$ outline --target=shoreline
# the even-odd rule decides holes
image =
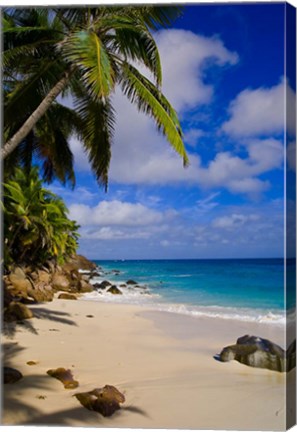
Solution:
[[[5,386],[3,420],[3,425],[39,425],[111,427],[137,428],[265,430],[278,430],[286,428],[284,406],[286,374],[247,366],[234,361],[222,364],[213,358],[224,346],[234,343],[239,336],[250,334],[265,337],[282,346],[283,329],[268,324],[239,322],[234,326],[234,321],[188,316],[166,312],[153,311],[149,308],[134,305],[87,301],[80,299],[75,301],[54,299],[53,302],[30,306],[36,317],[26,321],[24,326],[17,326],[13,337],[3,336],[2,340],[4,364],[17,368],[25,377],[17,383]],[[114,385],[125,394],[126,402],[122,409],[109,418],[103,418],[100,414],[86,410],[72,395],[77,392],[89,391],[106,384]],[[46,370],[58,367],[70,368],[80,385],[76,390],[65,390],[59,381],[46,375]],[[36,365],[28,366],[27,361],[35,361]],[[289,374],[296,374],[294,369]]]
[[[104,266],[104,262],[95,260],[93,261],[97,268],[97,274],[89,281],[95,288],[93,292],[84,295],[85,300],[97,301],[107,303],[131,304],[148,307],[160,312],[170,312],[187,316],[192,316],[204,319],[205,318],[231,320],[236,322],[240,321],[258,323],[272,324],[283,328],[286,324],[286,318],[283,308],[252,306],[235,305],[225,305],[220,302],[216,303],[215,297],[212,303],[201,303],[198,298],[180,302],[168,296],[168,286],[163,291],[164,281],[160,282],[156,280],[155,274],[144,275],[132,269],[122,268],[117,260],[110,260],[108,266]],[[121,295],[114,295],[108,292],[110,287],[101,283],[108,283],[117,289]],[[131,279],[131,277],[137,281],[129,285],[126,279]],[[183,294],[187,296],[187,288]],[[173,291],[177,288],[173,285]],[[191,276],[190,273],[184,276]],[[290,310],[288,317],[290,317]]]

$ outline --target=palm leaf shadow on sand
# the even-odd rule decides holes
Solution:
[[[70,325],[77,326],[77,323],[74,321],[64,317],[68,317],[71,315],[68,313],[57,310],[51,310],[44,308],[34,308],[33,310],[34,316],[35,318],[40,319],[45,319],[56,322]]]
[[[146,417],[149,417],[145,411],[137,407],[133,406],[123,407],[115,413],[109,418],[105,418],[100,414],[94,411],[90,411],[85,408],[79,405],[78,407],[61,411],[46,415],[32,416],[32,420],[23,423],[23,425],[36,425],[67,426],[73,426],[73,420],[78,420],[87,426],[95,426],[100,423],[104,421],[104,427],[108,425],[108,422],[120,417],[123,413],[123,411],[126,411],[142,415]]]
[[[33,319],[28,319],[20,321],[7,322],[3,322],[2,329],[2,333],[9,338],[13,338],[19,329],[23,329],[37,335],[38,331],[35,325],[39,322],[35,319],[44,319],[55,322],[70,325],[77,326],[76,322],[66,317],[71,316],[68,313],[56,310],[51,310],[44,308],[39,307],[37,308],[32,308],[33,313],[34,315]]]
[[[34,399],[30,400],[30,398],[20,398],[19,393],[26,393],[26,389],[36,389],[36,399],[41,392],[44,393],[49,389],[49,383],[46,376],[36,375],[33,374],[24,376],[19,382],[12,384],[7,384],[2,387],[2,416],[7,414],[11,418],[16,420],[12,423],[21,425],[22,421],[17,419],[26,418],[29,412],[32,418],[41,416],[41,412],[34,404]],[[2,418],[2,423],[4,423]]]
[[[3,321],[2,325],[2,334],[9,338],[13,338],[18,331],[18,330],[23,329],[36,335],[38,334],[38,332],[35,328],[31,320],[27,319],[27,320],[8,322]]]
[[[46,395],[47,391],[51,388],[51,377],[45,374],[41,375],[32,374],[30,375],[25,375],[18,383],[2,385],[2,415],[5,414],[14,419],[13,425],[36,425],[69,426],[73,425],[73,421],[78,420],[87,426],[95,426],[104,420],[104,418],[98,413],[94,411],[90,411],[79,405],[69,409],[63,410],[46,415],[37,408],[35,398],[22,400],[17,394],[21,393],[25,394],[27,389],[36,389],[36,399],[42,393]],[[13,367],[17,367],[22,373],[22,368],[14,363],[14,357],[25,349],[16,342],[7,342],[2,345],[3,365]],[[139,407],[132,405],[124,406],[111,417],[111,419],[117,418],[125,412],[129,412],[147,417],[149,417],[147,413]],[[18,419],[28,418],[28,413],[30,413],[30,420],[23,421]],[[107,425],[109,420],[105,418],[104,425]],[[78,403],[73,397],[73,405]],[[70,394],[65,393],[65,397],[69,397]],[[48,403],[45,398],[44,403]]]
[[[134,413],[139,414],[145,417],[150,418],[150,417],[147,412],[142,409],[138,407],[134,406],[131,405],[131,406],[122,407],[122,410],[128,411]]]
[[[1,344],[2,356],[2,364],[3,366],[16,367],[12,364],[13,362],[13,358],[19,353],[25,349],[16,342],[7,342]]]
[[[33,375],[24,375],[21,380],[13,384],[6,384],[2,386],[1,399],[2,397],[2,415],[11,413],[11,418],[24,418],[29,411],[32,417],[39,416],[41,415],[40,411],[33,405],[35,404],[30,405],[27,399],[23,400],[18,396],[15,395],[23,392],[27,389],[36,389],[36,392],[44,391],[49,388],[49,381],[47,376],[36,375],[32,374]],[[9,342],[2,344],[2,365],[16,368],[22,372],[22,368],[18,365],[15,364],[14,359],[19,353],[25,349],[16,342]],[[17,419],[13,424],[18,424]],[[2,417],[1,424],[4,424]]]

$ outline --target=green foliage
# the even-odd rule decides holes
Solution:
[[[69,139],[72,133],[81,139],[92,170],[99,184],[107,188],[115,117],[112,101],[115,88],[120,87],[129,100],[136,105],[138,109],[154,119],[158,130],[162,133],[173,148],[183,159],[185,166],[188,162],[183,140],[181,126],[175,111],[161,91],[162,79],[161,61],[158,50],[152,31],[169,25],[180,13],[179,7],[153,6],[111,6],[87,7],[77,8],[10,8],[3,11],[3,36],[4,44],[3,56],[4,108],[4,133],[7,141],[21,128],[25,121],[46,97],[49,92],[64,75],[69,78],[62,93],[63,96],[71,95],[74,109],[63,109],[62,105],[55,101],[19,146],[7,159],[5,170],[19,162],[28,168],[32,163],[32,157],[36,156],[43,161],[43,176],[46,181],[51,181],[55,177],[65,183],[69,182],[74,186],[74,178],[72,154],[69,145]],[[151,72],[152,80],[147,79],[139,70],[143,65]],[[57,149],[61,149],[60,157],[57,156]]]
[[[42,182],[39,178],[37,168],[33,167],[28,174],[24,170],[16,169],[14,176],[3,185],[4,240],[4,264],[8,265],[12,263],[28,264],[41,265],[52,259],[61,264],[69,257],[75,254],[78,246],[78,235],[77,231],[79,227],[75,222],[68,219],[67,214],[67,209],[62,199],[43,187]]]

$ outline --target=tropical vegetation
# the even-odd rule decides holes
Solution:
[[[6,268],[11,264],[27,264],[42,265],[52,259],[54,263],[61,264],[75,254],[78,244],[78,225],[67,217],[67,209],[62,199],[43,187],[38,175],[38,170],[35,166],[28,173],[18,167],[13,177],[3,185],[4,239],[4,261]]]
[[[28,169],[36,159],[42,161],[41,172],[44,179],[49,182],[56,177],[64,183],[70,182],[74,186],[73,156],[69,144],[70,137],[75,133],[82,142],[92,170],[100,184],[107,188],[111,150],[116,118],[112,98],[117,87],[141,111],[153,118],[159,131],[164,135],[177,153],[181,155],[185,165],[188,161],[182,138],[182,130],[176,112],[162,93],[162,74],[160,57],[152,31],[168,24],[180,13],[178,7],[138,6],[102,6],[77,8],[8,8],[3,11],[3,53],[4,135],[6,143],[2,149],[2,156],[5,160],[5,172],[9,172],[19,162]],[[59,97],[70,97],[72,108],[64,106]],[[148,79],[139,69],[144,67],[153,78]]]
[[[187,165],[188,161],[182,138],[182,130],[176,112],[162,93],[162,77],[161,62],[153,31],[170,24],[181,13],[177,7],[141,6],[101,6],[76,8],[6,8],[2,10],[3,50],[3,82],[4,118],[3,130],[4,144],[0,152],[4,163],[3,187],[4,261],[7,270],[12,264],[41,266],[50,260],[56,263],[63,263],[77,251],[78,225],[67,217],[67,209],[62,199],[43,187],[44,182],[50,183],[56,178],[64,184],[75,185],[74,161],[70,145],[71,137],[76,136],[82,143],[98,183],[107,189],[108,175],[116,116],[113,104],[113,96],[118,88],[143,113],[153,118],[158,129]]]

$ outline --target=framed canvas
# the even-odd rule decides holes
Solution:
[[[1,425],[5,426],[59,426],[105,428],[217,430],[286,430],[296,424],[296,8],[287,2],[205,3],[167,3],[7,6],[1,8],[3,51],[2,93],[3,97],[2,192],[2,365],[3,373]]]

